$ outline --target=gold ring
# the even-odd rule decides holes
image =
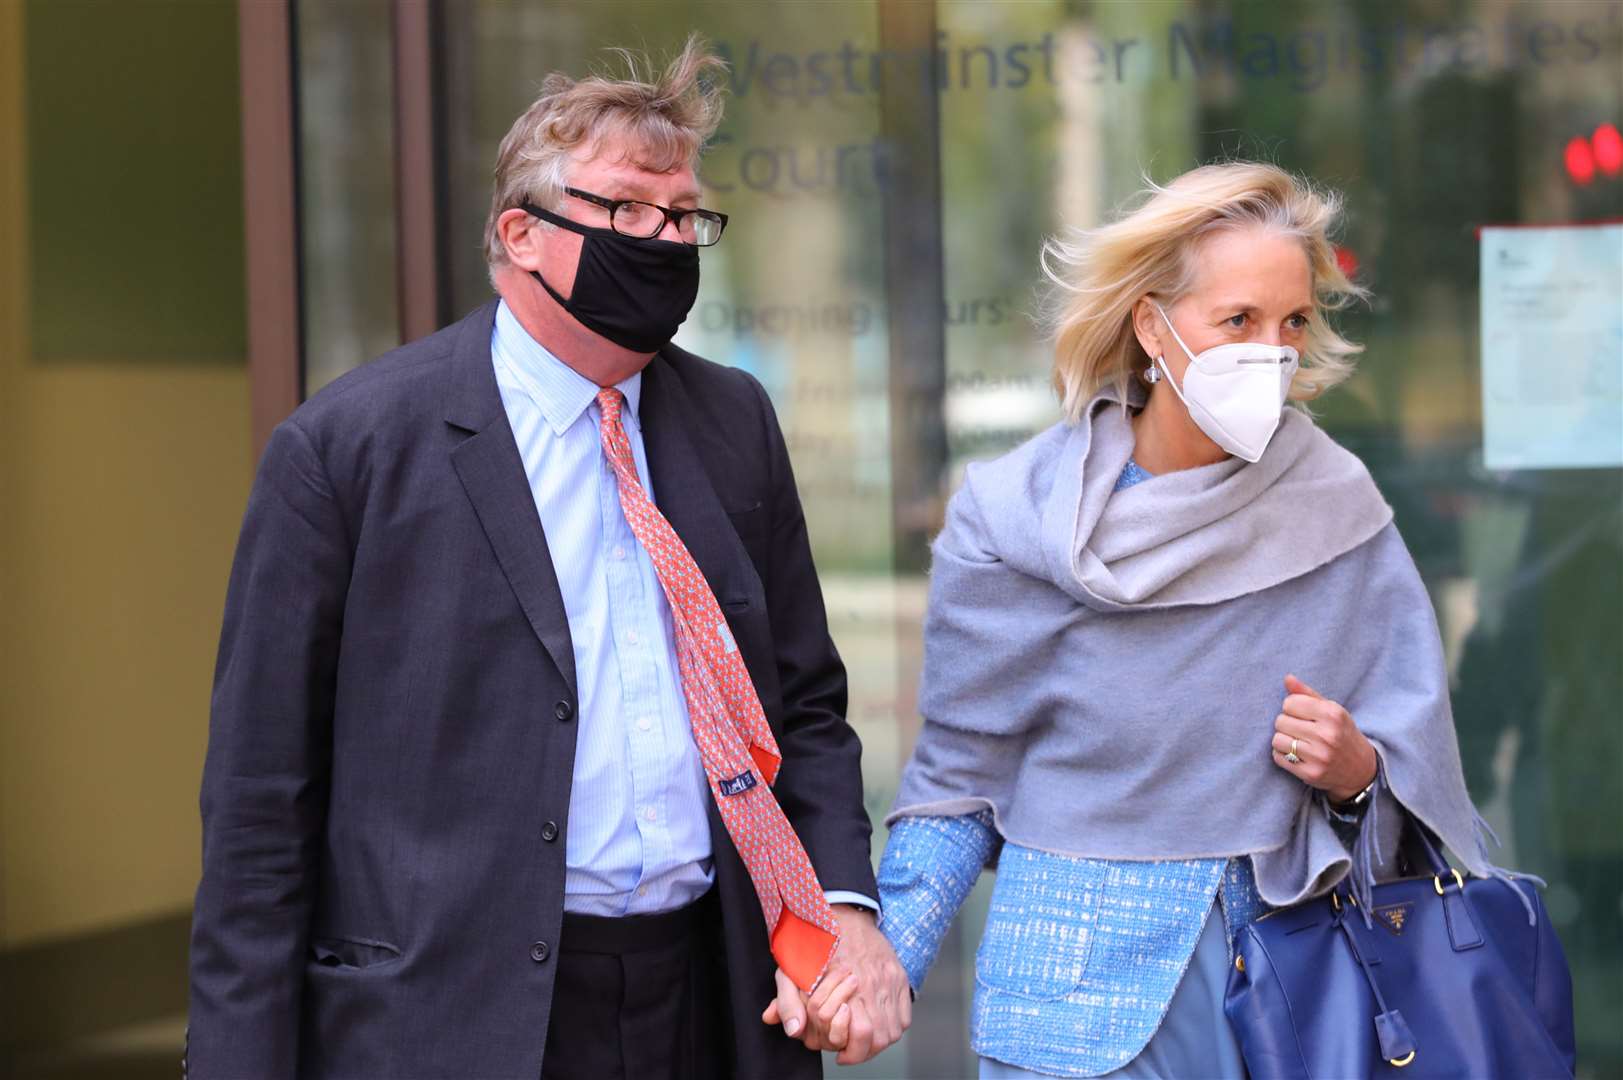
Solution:
[[[1300,758],[1298,754],[1299,741],[1293,737],[1289,751],[1284,755],[1284,759],[1289,763],[1294,764],[1300,763]]]

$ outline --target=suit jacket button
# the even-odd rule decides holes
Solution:
[[[553,821],[547,821],[543,826],[541,832],[544,840],[548,842],[555,841],[559,832],[557,824]]]
[[[554,711],[555,718],[560,721],[568,721],[571,717],[573,713],[573,709],[570,703],[565,700],[560,700],[555,704]]]
[[[533,944],[530,951],[530,955],[533,961],[541,963],[546,961],[550,952],[548,944],[543,941],[538,941]]]

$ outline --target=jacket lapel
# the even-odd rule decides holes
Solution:
[[[764,588],[705,470],[687,427],[699,417],[663,355],[656,355],[644,372],[638,419],[641,425],[655,503],[690,552],[724,611],[741,605],[764,606]]]
[[[497,303],[493,302],[463,320],[455,341],[445,413],[447,424],[470,434],[450,451],[451,462],[530,625],[573,692],[577,692],[573,648],[561,592],[522,461],[496,385],[489,347]]]

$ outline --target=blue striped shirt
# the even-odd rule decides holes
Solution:
[[[496,380],[543,528],[567,614],[577,674],[579,724],[566,843],[565,911],[614,917],[674,910],[702,896],[712,883],[712,851],[707,812],[710,795],[680,685],[670,610],[650,560],[622,514],[615,477],[600,448],[598,387],[534,341],[503,301],[498,308],[490,347]],[[638,415],[642,377],[640,372],[616,385],[627,399],[621,417],[642,485],[656,505]],[[829,901],[878,905],[857,894],[829,893]]]
[[[705,804],[709,796],[681,692],[669,609],[651,562],[620,511],[616,481],[600,447],[598,387],[534,341],[503,302],[498,308],[491,348],[497,381],[545,533],[568,619],[577,673],[579,727],[566,844],[565,911],[617,917],[675,909],[703,895],[711,881],[711,847]],[[618,384],[627,401],[621,415],[642,485],[654,499],[638,417],[641,372]]]

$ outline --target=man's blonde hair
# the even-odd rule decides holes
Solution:
[[[725,69],[725,61],[711,52],[702,37],[694,34],[656,80],[648,60],[623,49],[612,50],[627,66],[627,78],[593,75],[578,81],[556,71],[545,77],[540,95],[512,126],[501,143],[495,168],[493,197],[485,231],[485,257],[492,270],[509,261],[496,227],[500,214],[527,201],[543,209],[557,210],[562,199],[570,153],[582,145],[590,148],[606,135],[623,134],[636,148],[635,164],[656,172],[668,172],[687,165],[696,169],[700,152],[719,124],[722,116],[722,92],[715,80],[706,78]]]
[[[1302,365],[1291,385],[1292,400],[1309,401],[1350,376],[1362,346],[1346,340],[1329,323],[1327,315],[1369,295],[1340,269],[1331,237],[1341,214],[1341,198],[1269,163],[1231,162],[1198,167],[1162,186],[1148,181],[1135,207],[1112,223],[1050,239],[1042,250],[1042,268],[1050,284],[1045,319],[1055,344],[1053,382],[1069,420],[1078,420],[1087,402],[1103,387],[1114,383],[1124,395],[1130,379],[1151,363],[1134,334],[1133,307],[1148,293],[1169,307],[1192,288],[1196,269],[1195,255],[1203,239],[1218,231],[1258,227],[1299,238],[1309,259],[1314,301],[1301,352]]]

